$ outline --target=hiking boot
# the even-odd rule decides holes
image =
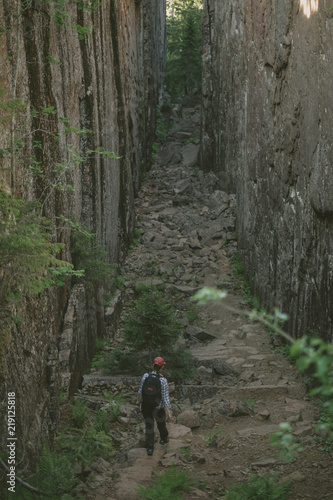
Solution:
[[[147,448],[147,454],[148,456],[152,456],[153,454],[153,448]]]
[[[164,445],[168,443],[169,442],[169,438],[168,437],[163,440],[161,439],[159,442],[159,444]]]

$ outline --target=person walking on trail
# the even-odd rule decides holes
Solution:
[[[153,362],[153,370],[149,373],[145,373],[142,378],[140,387],[138,391],[138,399],[136,404],[141,408],[145,422],[146,430],[146,436],[147,454],[152,456],[154,448],[154,421],[156,420],[160,436],[159,444],[163,445],[169,442],[168,431],[166,425],[166,411],[172,423],[174,420],[171,410],[171,406],[169,396],[169,392],[167,379],[162,375],[162,371],[166,363],[162,357],[156,357]]]

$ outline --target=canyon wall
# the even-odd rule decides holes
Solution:
[[[224,189],[237,192],[237,228],[240,258],[245,264],[246,276],[253,294],[259,297],[263,305],[278,308],[289,315],[288,330],[296,336],[316,332],[328,341],[332,341],[333,297],[333,145],[332,137],[333,123],[331,82],[333,75],[333,13],[330,1],[303,0],[278,2],[271,0],[259,2],[204,0],[203,53],[204,76],[203,85],[203,120],[201,159],[202,168],[215,170]]]
[[[156,114],[165,68],[165,1],[133,0],[90,2],[64,2],[64,8],[56,2],[0,0],[0,84],[6,92],[2,102],[21,98],[26,106],[15,115],[12,138],[24,137],[24,144],[12,165],[10,155],[1,155],[0,188],[16,197],[28,200],[38,199],[42,202],[43,214],[53,221],[53,240],[66,244],[60,258],[71,262],[70,234],[71,227],[66,218],[88,227],[96,235],[99,243],[105,245],[110,263],[120,262],[132,237],[135,222],[133,202],[142,175],[149,166],[156,121]],[[101,290],[88,295],[83,284],[72,284],[68,278],[64,285],[1,308],[1,400],[5,402],[8,391],[16,393],[16,430],[22,463],[34,456],[45,440],[54,433],[58,419],[60,391],[73,394],[93,354],[96,336],[116,326],[108,323],[118,300],[105,308]],[[10,144],[11,128],[7,121],[0,130],[1,149]],[[33,150],[42,172],[34,175],[28,167]],[[5,407],[1,408],[1,428],[6,429]],[[64,171],[60,178],[56,167],[60,162]],[[6,432],[1,432],[1,445],[6,442]],[[114,152],[119,159],[112,159],[106,152]],[[61,188],[54,187],[60,179]],[[0,114],[6,111],[0,106]]]

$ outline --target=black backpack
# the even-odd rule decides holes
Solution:
[[[161,384],[159,376],[154,374],[150,373],[143,383],[142,394],[143,404],[149,407],[153,408],[157,407],[161,400]]]

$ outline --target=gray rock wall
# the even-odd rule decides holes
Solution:
[[[147,0],[106,0],[93,12],[79,10],[72,1],[65,4],[66,21],[61,27],[54,21],[55,3],[29,2],[0,0],[1,37],[0,42],[0,82],[10,98],[15,87],[14,96],[37,109],[53,107],[58,113],[44,120],[31,118],[29,110],[16,116],[15,122],[16,134],[23,124],[27,139],[23,161],[17,161],[14,194],[29,199],[41,198],[44,202],[44,213],[56,223],[56,217],[62,215],[89,227],[106,247],[111,263],[121,260],[134,230],[134,198],[139,186],[141,175],[149,165],[155,128],[156,112],[165,66],[165,0],[154,2]],[[113,327],[105,323],[105,312],[98,293],[96,297],[87,296],[83,286],[74,286],[68,281],[64,286],[25,300],[8,312],[0,309],[2,321],[0,334],[1,368],[1,401],[9,391],[17,394],[17,436],[20,442],[20,455],[23,462],[31,457],[53,431],[57,422],[61,381],[65,384],[64,390],[72,392],[76,389],[93,353],[96,335]],[[38,180],[27,177],[26,159],[31,153],[31,138],[42,141],[39,156],[45,177]],[[53,165],[62,159],[67,159],[70,166],[66,174],[66,182],[73,185],[74,191],[53,190],[48,187],[54,180]],[[91,129],[93,133],[78,135],[70,133],[56,143],[50,134],[62,130],[61,116],[68,117],[72,125],[80,129]],[[96,154],[80,162],[72,162],[68,147],[84,156],[88,150],[99,147],[104,151],[112,151],[122,158],[115,160]],[[70,231],[59,226],[54,231],[54,239],[67,245],[61,257],[70,261]],[[10,191],[10,159],[3,156],[0,171],[0,188]],[[8,143],[10,128],[8,124],[0,130],[1,146]],[[92,28],[90,33],[79,38],[73,24]],[[7,320],[12,315],[20,317],[20,324]],[[5,423],[5,415],[1,413],[1,425]],[[1,439],[5,442],[6,434],[1,432]]]
[[[333,175],[332,171],[333,149],[332,135],[333,123],[331,82],[333,75],[333,16],[329,0],[319,2],[304,0],[277,2],[273,0],[259,2],[204,0],[204,33],[203,53],[204,75],[203,98],[204,119],[202,129],[201,166],[217,172],[223,189],[237,192],[237,226],[240,257],[245,263],[247,277],[253,294],[258,295],[264,305],[279,308],[290,315],[289,330],[298,336],[314,331],[318,332],[327,340],[332,340],[333,296]]]

